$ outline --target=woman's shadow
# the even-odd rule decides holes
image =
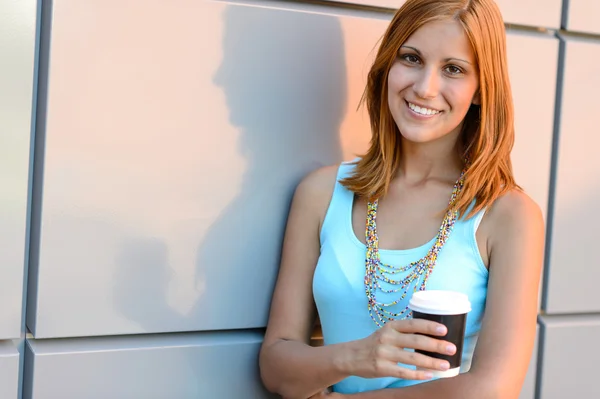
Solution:
[[[339,21],[335,17],[288,11],[267,11],[258,8],[230,6],[225,12],[224,59],[213,80],[224,90],[229,111],[230,122],[241,129],[238,147],[247,162],[239,195],[225,207],[215,203],[215,210],[221,214],[208,231],[198,250],[196,281],[201,280],[206,291],[191,314],[198,329],[240,329],[266,326],[270,300],[279,265],[280,251],[288,211],[294,189],[304,175],[315,168],[341,161],[340,130],[346,107],[346,81],[344,41]]]
[[[141,239],[125,243],[120,258],[114,301],[120,313],[147,332],[199,331],[262,328],[266,326],[272,292],[279,267],[280,251],[290,201],[296,186],[304,175],[321,166],[341,161],[340,126],[345,114],[347,95],[346,60],[342,28],[337,17],[317,14],[232,5],[224,9],[223,60],[214,77],[214,83],[223,89],[229,113],[229,123],[237,127],[241,133],[237,146],[245,161],[245,169],[237,197],[228,204],[213,203],[210,211],[220,214],[198,245],[195,269],[195,283],[199,297],[187,314],[178,313],[167,304],[166,293],[172,272],[169,266],[169,250],[162,241]],[[191,356],[188,366],[200,374],[208,368],[201,359]],[[220,187],[205,187],[205,194],[208,199]],[[247,385],[240,383],[226,389],[228,394]],[[141,286],[138,281],[144,281],[144,288],[136,294],[127,289]],[[248,369],[257,370],[256,359],[249,359]],[[220,174],[220,170],[210,170],[210,165],[201,165],[210,173]],[[224,179],[220,184],[224,187],[236,183]],[[220,132],[202,132],[201,134],[218,136]],[[147,260],[150,253],[157,255],[157,259]],[[255,375],[250,383],[258,383],[259,377]],[[149,303],[160,313],[147,309]],[[214,394],[222,397],[224,387]],[[223,365],[223,375],[227,375],[227,365]],[[242,392],[239,397],[248,397],[248,392]],[[199,387],[189,387],[190,392]]]

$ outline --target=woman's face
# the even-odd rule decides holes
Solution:
[[[479,103],[478,94],[479,82],[474,52],[462,26],[454,20],[447,20],[427,23],[415,32],[401,47],[388,76],[388,104],[392,115],[404,139],[416,143],[430,142],[451,134],[458,138],[464,118],[472,103]]]

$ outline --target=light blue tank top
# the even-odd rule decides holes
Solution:
[[[377,327],[369,315],[364,285],[366,246],[355,236],[352,225],[352,210],[354,194],[338,182],[352,173],[354,164],[342,163],[339,169],[333,195],[320,232],[320,254],[313,278],[313,294],[321,322],[325,346],[364,338],[375,332]],[[427,282],[427,289],[455,290],[468,295],[473,309],[467,316],[466,333],[462,358],[461,372],[468,371],[481,324],[487,292],[488,272],[479,253],[475,233],[485,211],[481,211],[468,220],[462,219],[457,220],[451,234],[440,253],[435,267]],[[348,394],[386,388],[402,387],[416,384],[423,381],[398,379],[394,377],[370,379],[351,376],[334,385],[334,391]],[[417,248],[405,250],[379,250],[381,262],[397,266],[404,265],[424,257],[435,241],[435,236],[431,241]],[[387,297],[378,292],[378,301],[396,300],[399,296],[398,292]],[[406,308],[411,295],[407,295],[392,311]]]

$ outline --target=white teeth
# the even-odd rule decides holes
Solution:
[[[424,115],[434,115],[440,113],[440,111],[435,110],[417,106],[417,105],[410,103],[408,103],[410,109],[417,113]]]

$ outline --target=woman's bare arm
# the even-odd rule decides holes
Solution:
[[[312,295],[312,279],[320,252],[319,231],[332,195],[337,171],[337,167],[327,167],[309,174],[296,189],[288,219],[283,247],[281,264],[277,282],[272,301],[269,322],[260,354],[260,366],[262,380],[268,389],[290,399],[305,399],[348,376],[343,372],[340,345],[313,347],[308,345],[312,328],[316,317],[316,310]]]

